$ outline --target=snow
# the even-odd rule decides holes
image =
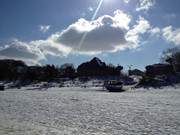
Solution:
[[[138,135],[142,134],[153,135],[179,135],[180,131],[180,91],[179,87],[175,88],[168,87],[163,89],[152,89],[146,90],[144,89],[132,90],[122,93],[109,93],[100,89],[102,88],[82,88],[78,87],[52,88],[45,90],[30,90],[26,87],[19,90],[17,89],[10,89],[0,92],[0,135],[121,135],[119,134],[128,135]]]

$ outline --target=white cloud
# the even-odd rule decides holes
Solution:
[[[148,29],[150,29],[150,23],[142,17],[140,15],[138,22],[137,20],[137,25],[135,25],[133,30],[132,31],[137,34],[141,33],[139,34],[145,34],[143,33],[147,32]]]
[[[149,31],[150,29],[151,31],[151,26],[149,22],[142,17],[139,17],[139,21],[138,19],[136,26],[135,24],[132,29],[127,32],[126,37],[127,40],[132,43],[136,46],[138,46],[140,41],[140,35],[145,33]]]
[[[102,16],[97,19],[93,21],[89,21],[82,18],[76,22],[70,25],[65,29],[63,31],[52,34],[51,36],[44,40],[38,40],[27,42],[22,42],[17,40],[0,49],[0,58],[12,58],[16,59],[23,60],[29,63],[37,63],[42,60],[46,60],[49,55],[53,56],[64,57],[68,56],[68,54],[76,54],[93,55],[106,52],[114,52],[121,51],[127,49],[134,49],[138,48],[141,40],[141,35],[148,32],[152,29],[149,22],[140,16],[135,25],[131,27],[130,25],[132,18],[131,16],[127,14],[120,10],[115,11],[113,16],[106,15]]]
[[[136,9],[136,11],[147,11],[155,5],[155,0],[139,0],[139,3]]]
[[[70,48],[63,46],[54,42],[52,38],[54,37],[52,35],[52,37],[45,40],[37,40],[29,42],[24,42],[17,40],[15,40],[6,45],[0,49],[0,59],[13,59],[22,60],[26,62],[26,63],[30,65],[39,64],[40,61],[42,60],[46,60],[49,55],[53,56],[64,57],[68,55],[71,50]]]
[[[126,3],[129,3],[131,1],[129,0],[122,0]]]
[[[161,36],[161,29],[158,27],[153,27],[155,28],[151,28],[149,31],[149,32],[151,35],[152,36],[156,36],[157,37]]]
[[[129,24],[131,21],[131,16],[127,14],[126,15],[123,11],[119,10],[116,10],[114,13],[114,26],[117,26],[122,27],[126,29],[129,29]]]
[[[124,48],[128,48],[132,47],[128,45],[126,40],[125,37],[127,30],[129,30],[129,24],[131,20],[131,17],[123,12],[119,10],[118,10],[114,12],[114,16],[105,15],[100,17],[96,20],[92,21],[88,21],[84,19],[80,19],[76,22],[60,33],[55,42],[71,48],[75,52],[83,53],[88,54],[92,54],[104,52],[113,52],[119,50],[126,49]],[[85,34],[85,38],[81,46],[79,46],[81,40]]]
[[[45,58],[44,54],[37,48],[39,47],[33,46],[32,46],[24,42],[21,42],[17,40],[12,41],[10,44],[4,46],[4,47],[0,49],[0,59],[16,59],[26,61],[26,63],[31,64],[37,64],[40,60],[44,60]]]
[[[37,46],[37,47],[44,55],[45,56],[49,55],[53,56],[57,56],[62,57],[66,56],[71,52],[71,48],[69,48],[60,44],[59,44],[55,42],[54,41],[55,36],[56,38],[56,34],[55,34],[49,38],[45,40],[41,40],[31,41],[29,44],[32,46]]]
[[[161,31],[161,29],[157,27],[154,28],[149,31],[153,34],[159,34]]]
[[[171,42],[175,44],[176,45],[180,45],[180,28],[176,29],[175,29],[171,26],[169,26],[162,29],[162,35],[166,41],[167,40],[169,42]]]
[[[48,30],[52,27],[49,25],[40,25],[39,28],[40,31],[44,33],[46,33],[48,31],[50,31]]]
[[[94,8],[90,6],[89,8],[88,6],[88,11],[91,12],[95,11],[94,10]]]

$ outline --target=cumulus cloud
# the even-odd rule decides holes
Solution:
[[[0,48],[0,59],[15,59],[24,61],[28,64],[30,65],[39,64],[40,61],[48,59],[47,58],[47,56],[51,56],[66,57],[69,53],[71,50],[70,48],[63,46],[54,42],[52,38],[54,37],[52,37],[45,40],[37,40],[29,42],[23,42],[18,40],[14,40],[8,44],[3,47]]]
[[[40,31],[44,33],[46,33],[48,31],[50,31],[48,30],[52,27],[49,25],[40,25],[39,28]]]
[[[133,26],[133,28],[127,32],[126,37],[127,40],[133,44],[135,45],[133,46],[138,46],[140,41],[140,36],[145,33],[150,31],[148,30],[151,30],[151,26],[149,22],[145,19],[143,17],[139,17],[139,20],[136,22],[137,24]]]
[[[41,60],[45,59],[45,57],[41,51],[35,46],[32,46],[24,42],[21,42],[17,40],[15,40],[10,43],[11,44],[6,45],[0,49],[0,59],[16,59],[25,61],[29,64],[36,64]]]
[[[155,28],[151,28],[148,33],[150,34],[150,36],[156,37],[160,37],[161,35],[161,29],[158,27],[153,27]]]
[[[37,63],[42,60],[46,60],[49,55],[53,56],[64,57],[68,56],[68,54],[79,54],[92,55],[107,52],[111,52],[109,53],[120,51],[127,49],[134,49],[138,47],[141,40],[141,35],[148,32],[152,29],[150,24],[147,20],[142,17],[140,17],[133,26],[130,25],[132,18],[131,16],[127,14],[120,10],[115,11],[113,16],[105,15],[100,17],[95,20],[91,21],[86,20],[82,18],[76,22],[68,26],[67,28],[60,32],[56,32],[44,40],[38,40],[27,42],[22,42],[17,40],[7,45],[0,49],[0,58],[11,58],[23,60],[30,63]]]
[[[174,43],[176,45],[180,45],[180,28],[176,29],[171,26],[169,26],[162,29],[162,35],[166,41],[167,40],[169,42]]]
[[[116,48],[123,49],[131,47],[127,45],[127,41],[128,42],[125,38],[126,33],[129,29],[129,24],[131,20],[131,17],[123,12],[119,10],[118,10],[114,12],[114,16],[105,15],[101,17],[100,17],[96,20],[92,21],[88,21],[84,19],[80,19],[76,22],[60,33],[56,40],[56,43],[63,44],[61,45],[67,46],[73,49],[74,51],[83,53],[83,52],[87,54],[89,52],[90,54],[94,53],[107,52],[112,52],[116,50],[118,49]],[[79,46],[81,40],[84,35],[86,35],[84,40],[83,41],[81,46]]]
[[[136,9],[136,11],[147,11],[155,5],[155,0],[139,0],[139,3]]]
[[[55,42],[54,43],[54,38],[56,38],[56,35],[54,35],[49,38],[45,40],[41,40],[31,41],[29,44],[29,45],[34,46],[35,46],[46,56],[50,55],[53,56],[65,57],[66,56],[71,52],[71,48],[64,46]]]

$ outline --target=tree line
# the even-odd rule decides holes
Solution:
[[[0,60],[0,80],[9,80],[11,81],[16,80],[20,80],[39,81],[48,81],[55,80],[59,78],[66,78],[73,79],[77,77],[86,77],[115,76],[119,76],[123,67],[121,66],[114,66],[110,64],[108,65],[97,58],[93,58],[91,61],[80,64],[76,69],[74,65],[70,63],[67,63],[60,66],[51,65],[37,66],[27,66],[24,61],[12,60],[8,59]]]
[[[99,58],[95,57],[91,61],[85,62],[81,64],[76,68],[73,64],[69,63],[64,64],[60,66],[51,65],[37,66],[27,66],[24,61],[12,60],[8,59],[0,60],[0,80],[11,80],[9,81],[18,80],[41,81],[48,81],[55,80],[59,78],[66,78],[73,79],[79,77],[97,77],[118,76],[123,76],[122,72],[123,68],[121,65],[115,66],[111,64],[105,64],[107,63],[101,61]],[[151,76],[155,76],[161,74],[165,74],[174,72],[180,72],[180,48],[175,47],[177,48],[172,48],[167,50],[162,53],[161,62],[161,64],[158,64],[146,66],[146,70],[145,73],[146,75]],[[134,70],[132,73],[145,74],[143,72],[141,73],[137,70]]]

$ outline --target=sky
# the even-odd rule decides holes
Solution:
[[[167,49],[180,46],[180,0],[28,0],[0,0],[0,59],[10,59],[23,60],[29,65],[38,65],[51,64],[60,65],[64,63],[74,63],[76,67],[83,62],[88,61],[94,57],[99,57],[102,61],[116,65],[120,64],[126,68],[130,67],[143,69],[147,65],[160,62],[161,53]]]

